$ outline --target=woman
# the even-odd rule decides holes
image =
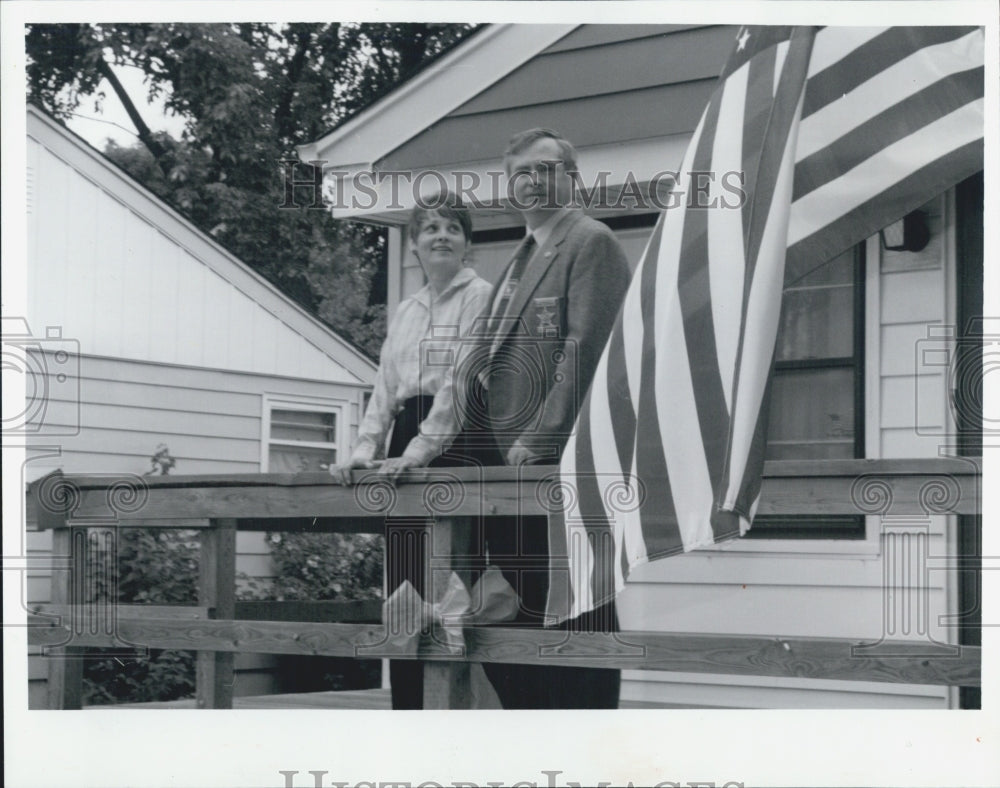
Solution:
[[[351,484],[351,469],[374,468],[376,458],[385,452],[379,473],[394,482],[406,468],[447,464],[439,458],[460,428],[452,399],[451,368],[440,360],[457,358],[461,340],[487,305],[492,287],[466,266],[472,235],[471,218],[468,211],[451,195],[437,201],[439,207],[413,209],[407,228],[410,249],[422,267],[428,283],[421,290],[401,302],[390,325],[381,352],[374,388],[349,461],[329,471],[340,484]],[[390,519],[386,521],[386,563],[389,594],[407,579],[423,597],[426,592],[424,570],[428,560],[422,525]],[[423,669],[419,661],[390,660],[390,675],[393,709],[422,709]]]

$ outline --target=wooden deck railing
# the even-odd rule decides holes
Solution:
[[[53,570],[51,604],[35,606],[29,618],[29,643],[45,647],[49,667],[48,694],[50,708],[82,707],[82,652],[88,646],[126,646],[196,650],[198,708],[232,708],[233,656],[236,652],[340,656],[366,658],[396,656],[372,603],[238,602],[235,597],[237,530],[382,532],[384,516],[433,516],[430,589],[437,595],[450,571],[465,572],[459,558],[477,517],[546,513],[556,467],[521,468],[412,470],[395,488],[379,482],[339,488],[323,474],[194,476],[50,475],[28,487],[28,516],[40,528],[53,530],[53,559],[67,561],[68,571]],[[891,639],[876,644],[836,638],[722,635],[629,631],[612,634],[585,634],[491,626],[466,628],[466,653],[457,656],[434,642],[423,642],[417,657],[424,662],[426,708],[463,708],[469,704],[468,664],[475,661],[596,666],[654,670],[971,686],[980,685],[980,648]],[[779,462],[766,464],[759,514],[829,515],[833,514],[918,515],[980,512],[980,462],[963,459]],[[84,547],[89,529],[112,526],[197,529],[201,555],[197,606],[116,605],[106,609],[86,603]]]

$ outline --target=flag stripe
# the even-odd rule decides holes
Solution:
[[[718,432],[717,425],[728,420],[729,412],[717,361],[716,329],[713,318],[708,259],[708,222],[710,214],[719,212],[693,207],[686,212],[676,285],[681,313],[683,336],[686,343],[694,412],[700,432],[700,443],[705,454],[708,483],[715,489],[718,485],[725,454],[725,435]],[[712,171],[714,146],[720,135],[703,135],[695,153],[694,172]],[[727,84],[727,89],[718,93],[719,100],[711,102],[706,117],[706,128],[718,128],[723,105],[730,106],[729,97],[739,89],[731,83],[740,80],[734,75]],[[673,394],[684,384],[666,380],[665,384]]]
[[[655,400],[652,404],[657,413],[658,435],[665,457],[667,471],[673,496],[673,507],[682,542],[686,548],[694,538],[701,538],[700,529],[708,525],[703,521],[707,513],[705,498],[711,499],[712,491],[700,429],[700,425],[691,367],[684,338],[683,314],[678,284],[682,252],[683,227],[693,209],[682,209],[668,216],[653,292],[656,296],[654,333],[658,337],[672,337],[675,341],[655,343],[655,366],[651,371],[655,377]],[[644,424],[653,423],[644,421],[640,412],[639,422]],[[687,177],[688,187],[693,179]]]
[[[983,95],[984,85],[984,73],[982,69],[972,69],[942,79],[866,122],[859,125],[828,147],[798,162],[796,167],[793,201],[838,178],[845,171],[857,167],[889,145],[901,141],[936,117],[955,111]]]
[[[736,392],[728,433],[729,449],[722,487],[723,508],[730,509],[736,505],[752,452],[753,436],[765,393],[779,320],[784,269],[784,252],[794,164],[794,149],[814,31],[795,30],[776,97],[760,167],[768,176],[763,185],[759,177],[755,200],[756,215],[746,243],[748,268],[740,351],[737,359]]]
[[[586,552],[589,556],[587,568],[581,567],[580,580],[590,584],[592,604],[597,605],[614,594],[607,570],[612,566],[610,561],[602,560],[599,552],[603,543],[603,535],[610,532],[610,515],[607,511],[599,486],[599,480],[595,468],[590,464],[596,459],[591,441],[591,419],[584,419],[578,430],[576,451],[577,457],[577,493],[581,520],[577,525],[581,526],[586,535]],[[589,394],[584,406],[590,407]]]
[[[807,78],[810,79],[829,68],[868,42],[890,29],[883,27],[825,27],[818,30],[814,40],[813,52],[810,62]]]
[[[939,194],[950,186],[982,169],[983,141],[981,137],[936,158],[883,191],[870,197],[788,248],[786,266],[786,281],[796,281],[842,252],[873,234],[886,225],[924,204],[931,197]],[[792,204],[793,222],[797,205]]]
[[[788,243],[793,247],[859,206],[882,193],[911,173],[950,151],[982,137],[982,100],[980,99],[928,124],[902,140],[884,148],[864,162],[831,181],[822,189],[815,190],[792,203]],[[920,188],[920,193],[927,194],[927,189]],[[872,233],[883,225],[872,227]]]
[[[560,463],[559,479],[558,483],[562,489],[563,506],[556,506],[558,496],[552,495],[548,496],[549,507],[548,522],[549,577],[546,605],[546,613],[549,618],[558,621],[567,618],[573,603],[574,591],[569,564],[569,537],[567,523],[573,512],[578,510],[573,501],[569,500],[565,491],[575,489],[576,431],[568,437]]]
[[[668,212],[663,212],[658,220],[634,273],[617,321],[622,327],[622,342],[624,350],[624,363],[627,377],[629,398],[633,406],[633,413],[637,412],[637,404],[639,400],[645,329],[642,307],[642,299],[640,283],[644,280],[644,270],[647,264],[654,265],[659,256],[663,231]],[[695,134],[700,133],[700,124]],[[617,369],[617,365],[613,365],[611,369]]]
[[[780,208],[770,214],[761,237],[761,258],[769,263],[758,266],[748,294],[737,378],[737,391],[730,427],[730,449],[723,509],[731,511],[735,509],[752,454],[753,439],[764,403],[770,376],[770,362],[773,357],[780,313],[788,219],[788,209]],[[783,158],[777,168],[779,173],[775,185],[775,199],[778,206],[790,203],[794,146],[788,144]],[[751,475],[758,475],[762,469],[754,468]],[[795,113],[792,121],[793,129],[798,117]]]
[[[587,419],[591,426],[591,456],[609,528],[608,533],[613,535],[615,544],[624,544],[624,521],[627,515],[615,505],[617,500],[613,494],[615,484],[622,485],[623,475],[619,455],[612,451],[593,451],[593,446],[603,447],[615,445],[616,441],[613,422],[600,417]],[[607,388],[602,385],[596,385],[591,388],[588,398],[589,413],[598,415],[611,412],[612,408],[607,395]],[[623,567],[620,561],[611,560],[602,566],[606,567],[610,576],[608,582],[613,583],[614,590],[623,587],[627,567]],[[600,381],[607,377],[610,352],[610,344],[602,355],[595,373],[595,380]]]
[[[670,481],[668,475],[663,443],[661,439],[654,378],[656,350],[654,325],[656,305],[656,287],[658,266],[664,255],[668,234],[665,228],[658,255],[645,260],[642,272],[640,296],[644,329],[640,386],[637,421],[644,426],[636,433],[636,472],[647,485],[647,495],[642,505],[642,534],[647,554],[652,555],[680,546],[681,540],[677,527]],[[671,223],[673,216],[667,212],[667,223]]]
[[[613,435],[613,441],[619,460],[620,468],[625,475],[631,473],[636,422],[635,409],[630,392],[625,362],[624,329],[623,323],[620,318],[612,332],[607,359],[607,383],[606,392]],[[595,387],[601,385],[601,378],[595,376]]]
[[[742,306],[745,263],[742,257],[745,199],[739,210],[714,210],[707,212],[707,259],[704,263],[708,273],[710,308],[715,341],[715,368],[721,384],[726,420],[730,410],[740,326],[739,314]],[[734,72],[727,86],[720,109],[721,123],[728,133],[716,134],[712,154],[712,165],[717,173],[729,173],[744,166],[747,134],[740,131],[745,127],[746,95],[756,89],[747,85],[756,75],[761,83],[765,82],[751,67]],[[725,195],[713,193],[713,204],[724,204]],[[721,192],[720,178],[716,178],[716,188]],[[710,428],[718,432],[718,422]]]
[[[973,27],[897,27],[889,29],[858,47],[826,69],[810,77],[808,90],[802,114],[803,120],[824,107],[833,103],[877,74],[886,70],[917,49],[958,39],[977,29]]]
[[[984,57],[984,37],[981,30],[976,30],[962,38],[922,50],[904,58],[887,70],[876,75],[825,108],[802,120],[798,145],[797,160],[801,161],[824,149],[868,119],[891,110],[904,99],[923,90],[950,75],[968,70]],[[926,109],[928,118],[940,113],[932,105]],[[807,98],[811,85],[807,84]]]
[[[680,338],[679,306],[674,298],[657,303],[658,293],[670,291],[676,297],[677,260],[680,250],[680,241],[686,214],[686,202],[674,210],[666,212],[656,255],[644,258],[638,280],[633,279],[632,290],[638,286],[643,328],[641,364],[639,370],[639,404],[636,423],[642,425],[636,436],[635,472],[645,485],[646,495],[640,508],[643,541],[647,556],[671,554],[684,548],[677,513],[674,480],[668,471],[667,447],[682,451],[689,443],[666,441],[659,413],[669,414],[668,425],[689,416],[693,424],[694,412],[680,413],[659,398],[677,384],[678,389],[691,386],[669,378],[664,379],[664,391],[658,391],[658,382],[665,366],[657,351],[665,355],[681,343],[658,343],[656,338],[663,335],[663,321],[669,316],[677,322],[673,336]],[[690,194],[694,155],[703,134],[708,128],[703,113],[680,168],[682,193]],[[665,277],[660,269],[665,262],[670,269]],[[677,361],[673,368],[687,370],[686,359],[681,367]]]
[[[793,33],[792,45],[781,76],[779,92],[774,99],[759,163],[750,222],[746,228],[746,240],[747,282],[752,281],[764,228],[770,215],[774,189],[779,169],[778,165],[784,154],[788,140],[792,114],[799,103],[800,93],[795,91],[797,86],[800,91],[805,78],[802,60],[808,61],[812,36],[799,34]]]
[[[756,175],[770,108],[773,101],[773,86],[776,74],[775,69],[775,48],[770,48],[759,55],[747,64],[749,68],[746,96],[741,158],[744,177],[744,191],[748,196],[756,192]],[[742,223],[744,228],[749,226],[752,200],[744,199],[742,207]]]
[[[748,522],[753,520],[754,508],[758,500],[762,481],[760,473],[744,473],[741,483],[729,509]],[[766,455],[769,414],[767,407],[760,407],[746,463],[747,468],[762,468]],[[771,392],[773,385],[773,375],[768,375],[762,399],[763,404],[771,401]],[[769,369],[773,366],[773,355]]]

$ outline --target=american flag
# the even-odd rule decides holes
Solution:
[[[675,188],[683,195],[698,195],[691,173],[715,172],[707,195],[683,199],[659,216],[562,457],[558,486],[559,511],[550,515],[551,578],[547,616],[555,622],[589,611],[621,591],[631,569],[650,560],[709,545],[747,532],[757,508],[766,443],[768,398],[783,287],[921,205],[983,166],[984,30],[958,27],[826,28],[743,28],[687,149]],[[736,208],[726,173],[742,173],[746,199]]]

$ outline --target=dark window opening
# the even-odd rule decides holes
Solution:
[[[772,384],[766,460],[850,459],[864,457],[864,244],[860,244],[799,280],[788,284],[784,289]],[[763,516],[756,518],[747,538],[766,539],[865,539],[865,525],[863,516]]]

